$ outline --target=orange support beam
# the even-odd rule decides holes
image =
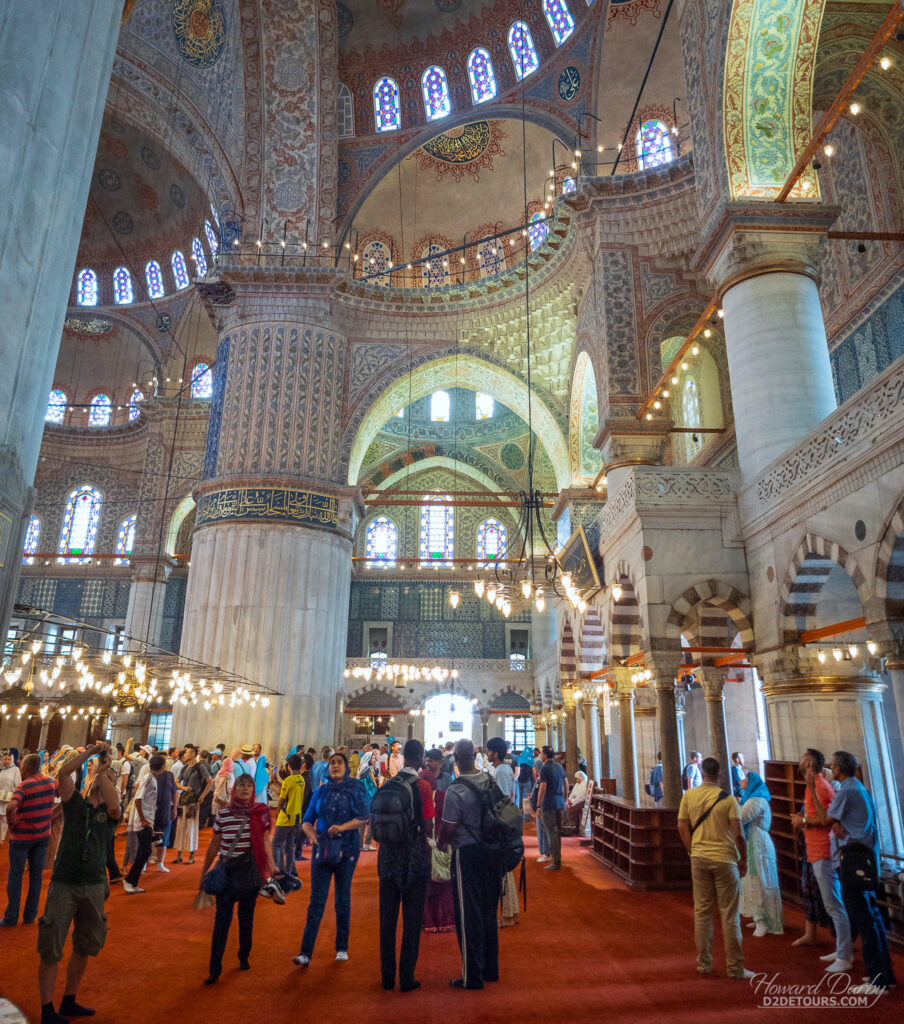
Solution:
[[[800,642],[806,644],[860,629],[865,628],[866,622],[865,617],[861,617],[810,630],[800,632]]]
[[[641,651],[626,658],[624,663],[626,667],[638,665],[644,663],[646,655]]]

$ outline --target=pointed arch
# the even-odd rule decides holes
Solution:
[[[493,63],[489,51],[479,46],[471,52],[467,61],[467,68],[473,104],[478,104],[495,98],[497,94],[497,85]]]
[[[599,399],[594,367],[588,351],[581,351],[575,362],[569,406],[569,442],[572,476],[574,482],[592,483],[602,467],[601,453],[592,445],[599,430]]]
[[[517,81],[520,81],[534,72],[539,66],[539,57],[528,25],[523,21],[516,21],[511,26],[507,37],[509,49]]]
[[[666,637],[679,642],[681,635],[689,633],[691,629],[691,618],[695,608],[704,603],[718,606],[732,622],[737,630],[742,647],[751,647],[754,642],[754,635],[750,612],[750,600],[733,586],[721,580],[708,579],[699,582],[688,588],[672,603],[666,623]]]

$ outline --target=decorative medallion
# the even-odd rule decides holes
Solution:
[[[133,219],[129,213],[122,210],[113,215],[112,222],[113,226],[119,234],[127,235],[132,232],[134,225]]]
[[[226,39],[226,20],[222,0],[174,0],[171,19],[177,47],[182,57],[193,66],[200,68],[208,68],[215,64],[223,52]]]
[[[274,192],[274,201],[275,205],[279,210],[286,211],[293,211],[299,208],[302,202],[303,194],[301,183],[290,181],[280,183],[276,188]]]
[[[172,318],[170,313],[166,312],[161,312],[156,318],[155,326],[159,333],[166,333],[171,329],[172,323]]]
[[[502,448],[500,452],[500,459],[505,467],[511,470],[516,471],[522,468],[525,461],[525,457],[523,451],[518,445],[511,443],[507,443]]]
[[[275,68],[275,79],[280,86],[287,89],[296,89],[303,84],[304,72],[301,62],[293,57],[287,57],[279,60]]]
[[[180,209],[185,206],[186,198],[185,194],[181,187],[174,183],[170,185],[169,194],[171,202]]]
[[[158,197],[157,193],[151,186],[146,183],[142,183],[138,187],[137,193],[139,202],[142,207],[151,212],[157,211],[158,203]]]
[[[461,7],[462,0],[435,0],[436,8],[442,13],[446,14],[453,13]]]
[[[577,97],[581,84],[581,77],[579,69],[574,65],[568,65],[562,71],[558,79],[557,90],[560,99],[565,103],[571,103]]]
[[[351,179],[351,169],[349,164],[345,160],[339,159],[337,171],[337,179],[340,186],[345,184]]]
[[[64,323],[64,328],[70,331],[89,334],[100,335],[107,333],[113,328],[113,324],[110,320],[100,317],[89,317],[73,316],[67,318]]]
[[[352,31],[354,24],[354,18],[349,8],[343,2],[337,2],[336,6],[337,18],[337,30],[339,38],[345,37]]]
[[[153,148],[149,145],[145,145],[140,149],[142,159],[149,168],[153,170],[159,170],[161,163],[159,156]]]
[[[660,8],[662,0],[610,0],[607,18],[607,28],[615,20],[621,18],[628,21],[632,25],[636,25],[640,14],[644,11],[649,11],[658,19],[661,15]]]
[[[117,138],[109,136],[105,136],[104,141],[107,148],[112,155],[120,159],[126,159],[128,155],[128,148],[124,142]]]
[[[424,144],[419,152],[421,170],[436,169],[438,181],[449,173],[455,181],[461,181],[466,171],[478,182],[480,171],[485,168],[492,169],[494,156],[505,156],[500,142],[507,137],[500,120],[474,122],[451,129]]]
[[[100,185],[104,190],[112,192],[120,189],[121,185],[121,180],[119,174],[113,170],[106,168],[99,171],[97,175],[98,181]]]

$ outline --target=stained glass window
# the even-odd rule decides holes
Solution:
[[[421,510],[420,554],[422,563],[448,567],[452,565],[454,533],[452,507],[448,504],[451,500],[448,495],[428,494],[424,498]]]
[[[644,123],[638,130],[636,136],[636,149],[639,169],[645,169],[662,165],[674,160],[671,138],[665,124],[660,121],[652,120]]]
[[[205,219],[204,226],[205,233],[211,253],[215,254],[218,250],[219,244],[216,234],[209,222]]]
[[[55,389],[50,392],[48,404],[45,416],[45,422],[59,424],[63,424],[68,402],[66,394],[59,389]]]
[[[114,291],[114,299],[116,304],[130,304],[133,300],[133,287],[131,275],[127,268],[120,267],[115,270],[113,277]]]
[[[485,419],[492,418],[494,414],[494,400],[492,396],[488,394],[477,392],[475,398],[475,414],[477,419]]]
[[[489,238],[480,243],[478,247],[478,264],[480,269],[481,277],[489,276],[505,269],[504,243],[494,238]]]
[[[128,555],[132,553],[134,542],[136,523],[136,515],[134,514],[123,521],[118,528],[115,552],[119,556],[114,560],[114,564],[119,565],[129,565]]]
[[[192,242],[192,252],[198,271],[199,276],[206,276],[207,268],[207,261],[200,240],[196,237]]]
[[[139,417],[140,413],[139,405],[144,399],[144,395],[142,391],[137,389],[131,394],[129,405],[129,422],[134,422]]]
[[[497,85],[493,65],[489,52],[483,48],[477,48],[470,53],[467,63],[467,67],[473,102],[477,104],[494,98],[497,94]]]
[[[95,306],[98,302],[98,281],[96,273],[92,270],[87,268],[79,272],[77,279],[77,301],[79,305],[86,306]]]
[[[486,569],[491,567],[498,560],[505,557],[506,545],[506,527],[498,520],[491,517],[480,524],[477,533],[477,548],[478,568]]]
[[[340,82],[337,97],[337,133],[339,138],[354,137],[354,110],[352,93],[345,84]]]
[[[386,516],[379,516],[368,525],[366,533],[366,543],[367,567],[393,567],[396,563],[396,559],[398,536],[397,526]]]
[[[208,364],[202,362],[197,364],[192,372],[191,385],[191,397],[197,399],[211,399],[213,386],[212,371]]]
[[[23,550],[23,556],[22,560],[23,564],[34,564],[34,554],[37,553],[41,527],[40,519],[35,515],[30,515],[27,526]]]
[[[529,29],[526,23],[522,21],[517,21],[511,26],[508,36],[508,44],[516,76],[519,81],[534,72],[539,66],[539,58]]]
[[[185,260],[183,254],[177,250],[172,254],[171,263],[174,279],[177,289],[181,290],[189,286],[189,278]]]
[[[451,113],[451,100],[446,75],[443,69],[438,66],[430,66],[424,73],[421,80],[425,111],[428,120],[435,120]]]
[[[210,209],[213,220],[218,228],[220,223],[219,218],[215,208],[211,202]]]
[[[156,261],[152,260],[146,265],[146,280],[148,297],[154,299],[163,297],[164,293],[164,289],[160,266]]]
[[[539,211],[531,215],[530,220],[531,224],[528,230],[530,246],[531,251],[535,250],[545,242],[549,230],[548,225],[545,221],[545,212]]]
[[[378,80],[374,87],[373,96],[375,115],[375,130],[379,132],[399,129],[401,125],[401,118],[399,92],[396,82],[392,78],[385,77]]]
[[[430,407],[430,417],[432,422],[449,422],[451,415],[451,402],[449,393],[445,391],[437,391],[431,396]]]
[[[370,277],[371,282],[384,286],[390,286],[391,278],[388,273],[381,273],[392,266],[390,249],[386,244],[380,241],[373,241],[366,246],[363,253],[364,274]],[[375,277],[370,275],[380,275]]]
[[[562,194],[565,195],[576,191],[576,181],[570,176],[566,176],[563,181],[562,188]]]
[[[422,265],[423,282],[426,287],[442,287],[449,284],[448,258],[442,255],[445,250],[438,245],[432,243],[422,255],[427,259]]]
[[[110,423],[112,412],[112,403],[110,398],[105,394],[98,394],[91,400],[89,408],[89,425],[94,426],[106,426]]]
[[[571,34],[574,30],[575,25],[565,0],[544,0],[543,5],[544,13],[553,35],[556,46],[560,46]]]
[[[89,485],[83,485],[70,493],[66,505],[58,550],[61,556],[89,556],[94,552],[102,501],[102,496],[97,489]],[[90,559],[86,557],[61,557],[58,561],[62,563],[86,563]]]

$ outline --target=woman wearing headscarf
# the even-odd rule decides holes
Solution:
[[[585,801],[588,797],[589,783],[586,773],[580,770],[575,773],[575,783],[570,792],[567,800],[564,815],[564,822],[579,829]]]
[[[453,898],[451,876],[443,880],[429,879],[425,898],[425,909],[422,927],[424,932],[429,933],[450,932],[455,930],[454,896]],[[435,820],[442,821],[445,791],[438,788],[438,779],[442,764],[442,754],[436,749],[427,752],[426,765],[421,771],[420,776],[432,786],[435,811]]]
[[[753,918],[755,926],[754,937],[762,937],[768,933],[783,934],[783,916],[775,849],[769,833],[771,822],[770,794],[763,779],[755,772],[750,771],[740,783],[742,788],[741,807],[741,821],[744,829],[747,848],[748,871],[741,881],[740,915]]]
[[[519,805],[522,811],[522,820],[526,822],[532,820],[529,811],[525,811],[525,800],[529,801],[534,781],[534,757],[532,749],[525,746],[520,753],[517,760],[517,782],[519,793]]]
[[[226,891],[216,896],[216,911],[212,936],[209,971],[205,984],[210,985],[216,982],[222,970],[222,961],[236,904],[238,908],[238,926],[239,932],[238,957],[240,970],[250,970],[249,957],[251,951],[255,903],[263,881],[276,871],[271,843],[269,810],[265,804],[255,801],[254,777],[242,774],[235,782],[229,803],[216,816],[213,827],[213,836],[207,849],[201,876],[202,881],[217,857],[224,860],[228,880]]]
[[[233,757],[225,756],[214,780],[212,810],[215,817],[230,801],[233,787]]]
[[[370,802],[363,784],[349,775],[347,758],[344,753],[336,752],[329,757],[327,780],[316,789],[303,819],[302,829],[313,845],[311,869],[311,894],[300,952],[292,961],[298,966],[307,966],[310,962],[329,891],[330,881],[334,877],[334,900],[336,920],[336,961],[348,961],[351,885],[360,850],[359,827],[368,820]]]

